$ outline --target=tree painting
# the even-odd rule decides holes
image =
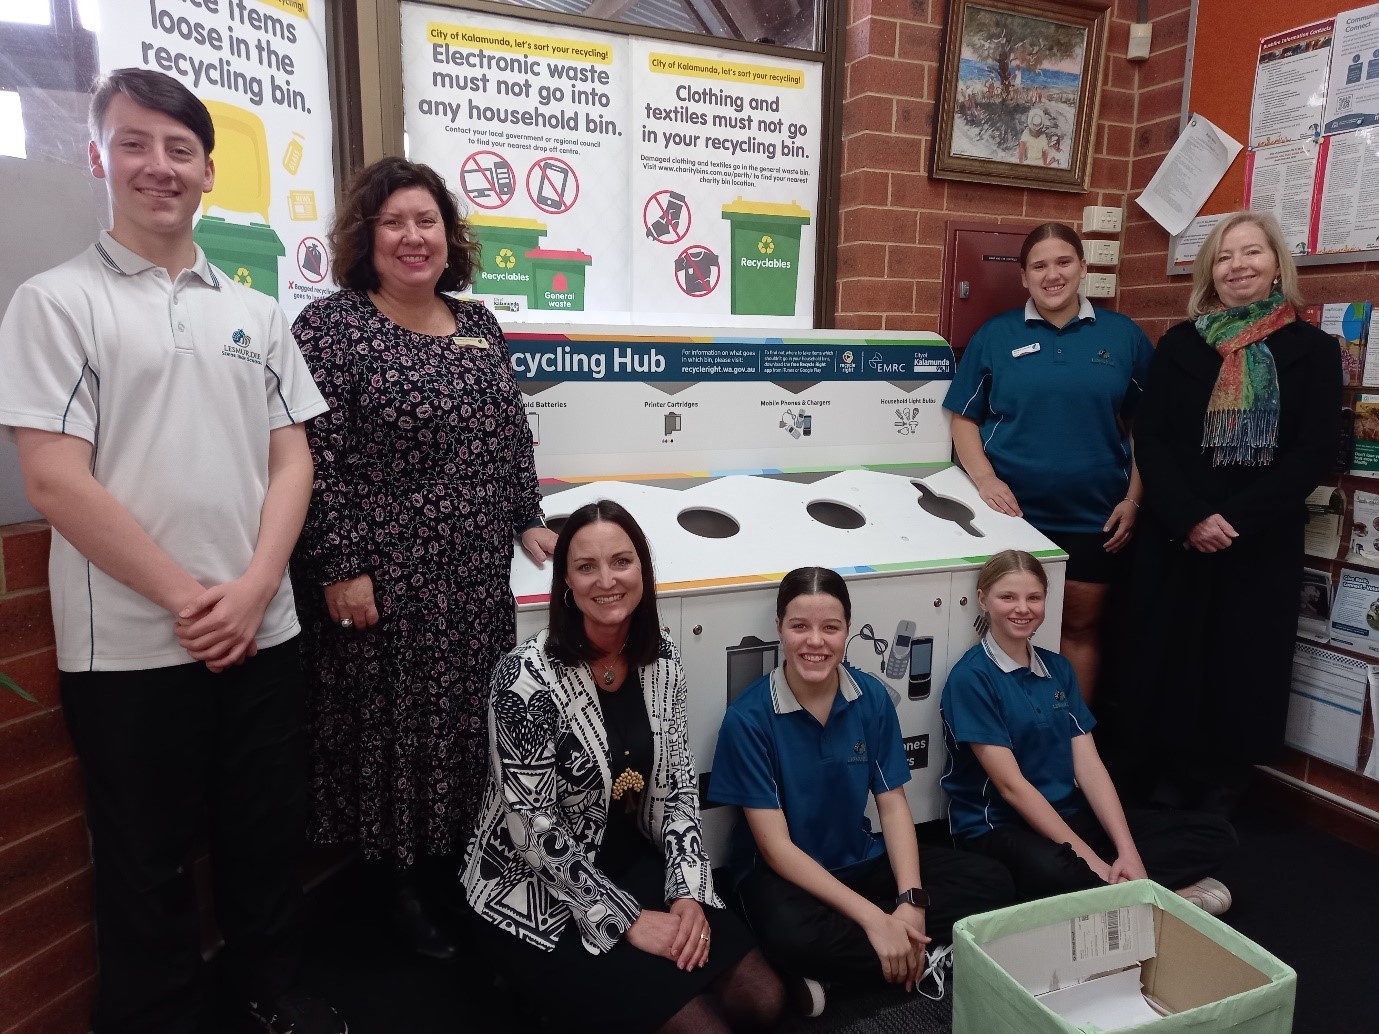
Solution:
[[[968,5],[965,10],[952,145],[952,154],[1019,164],[1058,168],[1068,168],[1080,93],[1083,60],[1087,44],[1087,28]]]

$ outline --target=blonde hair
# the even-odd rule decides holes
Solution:
[[[1216,256],[1225,235],[1232,229],[1243,224],[1251,223],[1259,227],[1274,254],[1278,266],[1282,293],[1285,299],[1296,308],[1300,309],[1306,305],[1300,291],[1296,266],[1275,218],[1270,214],[1248,211],[1234,212],[1220,221],[1210,232],[1198,252],[1193,267],[1192,291],[1188,302],[1188,316],[1193,319],[1204,314],[1225,307],[1215,288],[1213,273]]]
[[[1034,575],[1047,592],[1048,586],[1047,575],[1040,561],[1031,554],[1022,550],[1007,549],[991,556],[979,571],[976,589],[983,594],[987,594],[1000,579],[1011,573],[1026,572]]]

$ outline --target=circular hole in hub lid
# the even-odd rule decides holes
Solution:
[[[546,527],[557,534],[561,532],[568,519],[569,515],[560,515],[546,518]]]
[[[808,513],[814,520],[836,529],[849,530],[863,527],[866,521],[865,515],[853,507],[832,500],[816,500],[809,503],[806,508]]]
[[[690,508],[679,512],[677,519],[679,524],[687,531],[699,537],[717,539],[730,538],[740,531],[740,524],[732,517],[719,511],[705,508]]]

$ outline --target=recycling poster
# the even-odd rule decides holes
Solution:
[[[334,292],[326,237],[333,211],[335,188],[324,0],[100,0],[99,62],[102,72],[124,67],[150,68],[177,78],[206,103],[216,128],[214,189],[205,196],[195,229],[195,238],[213,264],[236,280],[278,300],[292,320],[308,302]]]
[[[454,189],[483,248],[483,269],[472,288],[507,322],[812,327],[819,184],[821,69],[815,63],[590,31],[408,2],[402,8],[404,126],[409,158],[434,166]]]

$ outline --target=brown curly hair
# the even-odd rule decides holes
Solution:
[[[480,246],[460,212],[458,203],[440,175],[427,165],[395,157],[386,157],[363,169],[348,184],[343,202],[337,210],[329,236],[335,280],[339,285],[362,291],[377,290],[381,284],[372,260],[375,222],[380,209],[397,190],[421,186],[430,193],[436,203],[446,230],[448,262],[436,285],[436,292],[464,291],[471,285],[480,260]]]

